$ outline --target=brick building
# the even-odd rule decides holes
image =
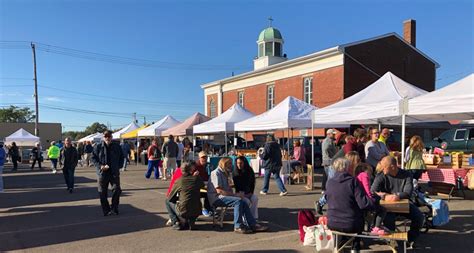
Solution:
[[[205,112],[207,116],[215,117],[237,102],[255,114],[260,114],[270,109],[288,96],[293,96],[321,108],[327,106],[350,96],[365,88],[389,70],[393,73],[408,82],[428,91],[433,91],[435,87],[436,70],[438,63],[416,48],[416,20],[408,20],[403,23],[403,37],[395,33],[390,33],[356,42],[340,45],[297,58],[288,60],[283,52],[284,41],[280,31],[271,26],[263,30],[260,34],[257,42],[258,48],[258,56],[254,60],[254,70],[249,72],[201,85],[204,90]]]

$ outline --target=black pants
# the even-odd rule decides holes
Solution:
[[[111,210],[118,211],[119,200],[121,192],[120,181],[120,174],[118,173],[113,174],[108,172],[101,174],[98,178],[98,190],[101,204],[104,214],[107,214]],[[108,189],[109,183],[112,187],[112,203],[110,206],[108,199]]]
[[[411,220],[410,229],[408,232],[408,241],[413,242],[411,241],[415,241],[418,237],[424,221],[424,216],[423,214],[414,204],[410,203],[409,206],[409,214],[401,214],[389,213],[385,216],[384,223],[385,227],[386,227],[391,230],[394,231],[396,227],[395,225],[396,217],[397,215],[406,217],[407,218]]]
[[[65,167],[61,170],[63,170],[63,174],[65,179],[65,182],[67,186],[67,189],[74,189],[74,178],[75,168],[69,168]]]
[[[40,158],[34,158],[33,161],[31,168],[32,170],[34,167],[37,160],[38,164],[38,165],[40,169],[42,169],[41,165],[41,161]]]
[[[328,175],[327,173],[330,168],[329,167],[331,166],[324,166],[322,177],[322,191],[325,191],[326,189],[326,184],[328,179]]]
[[[181,160],[177,160],[176,162],[177,164],[177,168],[181,168],[182,161]]]
[[[18,161],[19,157],[17,156],[12,156],[11,159],[12,157],[13,169],[14,171],[17,170],[18,166]]]

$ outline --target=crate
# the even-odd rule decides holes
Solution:
[[[440,159],[439,155],[433,154],[423,154],[423,160],[426,165],[437,165],[439,163]]]

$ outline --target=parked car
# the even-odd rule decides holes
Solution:
[[[425,143],[425,147],[428,149],[432,149],[436,147],[441,148],[447,151],[474,151],[474,127],[466,127],[462,128],[456,128],[450,129],[444,132],[438,137],[436,137],[431,141]]]

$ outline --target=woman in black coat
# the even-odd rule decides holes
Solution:
[[[257,220],[258,218],[258,197],[254,194],[255,184],[255,175],[253,170],[250,166],[248,161],[245,156],[240,156],[236,158],[235,164],[236,162],[236,167],[233,172],[233,179],[235,188],[235,192],[241,192],[245,195],[245,200],[249,206],[253,217]]]

